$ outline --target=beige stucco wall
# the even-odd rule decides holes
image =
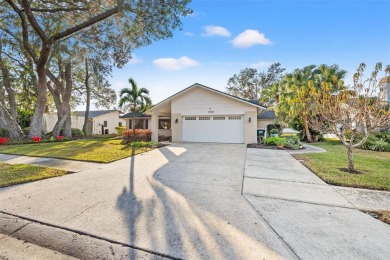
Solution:
[[[245,114],[244,121],[245,141],[246,144],[253,143],[257,143],[257,122],[256,124],[257,115],[256,111],[246,111]],[[249,118],[251,118],[251,122],[249,122]]]
[[[171,118],[171,122],[172,138],[172,142],[178,142],[182,141],[182,135],[183,123],[183,119],[181,113],[174,113]],[[178,123],[175,123],[176,119],[178,120]]]
[[[258,119],[257,122],[257,128],[265,128],[266,130],[267,125],[272,124],[274,124],[274,120],[270,119]]]
[[[218,115],[244,115],[246,111],[257,111],[256,107],[236,100],[208,90],[198,87],[176,98],[171,101],[171,114],[181,113],[183,117],[184,116],[195,115],[207,115],[211,116]]]

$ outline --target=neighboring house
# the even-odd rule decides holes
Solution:
[[[250,101],[236,97],[200,84],[194,84],[159,103],[151,108],[143,114],[137,114],[137,119],[136,124],[144,126],[152,131],[152,141],[157,141],[159,136],[171,136],[172,142],[205,142],[228,143],[257,143],[257,117],[263,113],[266,108],[260,105]],[[132,113],[122,116],[129,122],[131,119]],[[127,124],[129,129],[131,125]]]
[[[125,126],[126,121],[120,118],[121,111],[117,110],[100,110],[96,111],[89,111],[89,122],[87,128],[88,134],[111,134],[116,133],[115,127],[121,126]],[[57,113],[44,113],[43,131],[48,132],[52,131],[57,121]],[[72,128],[77,128],[82,130],[84,122],[85,116],[85,111],[76,111],[72,112],[71,111]]]

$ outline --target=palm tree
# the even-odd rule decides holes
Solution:
[[[132,124],[133,140],[135,140],[135,122],[136,112],[143,111],[152,104],[151,100],[149,96],[149,90],[145,88],[138,88],[137,84],[133,78],[129,78],[129,82],[131,86],[131,88],[124,88],[120,90],[120,94],[119,107],[121,108],[125,106],[129,106],[130,110],[131,111],[133,115],[132,120]]]

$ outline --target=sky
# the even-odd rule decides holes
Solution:
[[[120,69],[114,69],[110,82],[116,91],[129,86],[128,77],[134,78],[138,86],[148,88],[153,105],[195,83],[199,83],[225,92],[228,79],[248,66],[263,71],[274,62],[280,62],[287,72],[312,64],[337,64],[348,72],[345,80],[347,84],[352,82],[352,77],[360,63],[365,62],[369,70],[373,69],[376,62],[390,65],[390,0],[376,1],[355,1],[351,0],[337,1],[310,1],[276,0],[272,1],[254,0],[195,0],[189,5],[193,10],[193,14],[182,19],[182,30],[175,31],[172,38],[156,42],[151,45],[134,50],[132,61]]]

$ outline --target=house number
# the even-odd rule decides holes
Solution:
[[[214,113],[214,111],[208,111],[208,113]]]

